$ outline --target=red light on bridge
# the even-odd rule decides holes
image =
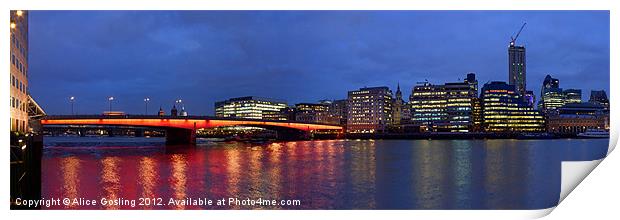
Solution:
[[[174,119],[132,118],[116,118],[118,119],[106,118],[80,119],[45,119],[40,121],[44,125],[104,125],[127,126],[142,126],[146,127],[175,128],[189,129],[191,130],[203,128],[212,128],[228,126],[248,126],[257,125],[261,126],[284,127],[306,131],[319,130],[342,130],[342,126],[313,124],[300,123],[282,122],[272,122],[245,120],[238,120],[200,119],[192,119],[184,118]]]

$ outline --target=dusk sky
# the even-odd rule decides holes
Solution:
[[[475,72],[481,87],[487,81],[508,81],[508,45],[511,37],[525,21],[527,25],[516,43],[527,46],[527,89],[534,91],[538,100],[542,82],[547,73],[560,80],[560,87],[582,89],[583,99],[587,100],[592,89],[609,91],[609,11],[29,11],[29,81],[31,94],[49,115],[70,114],[69,96],[76,96],[75,108],[78,114],[98,114],[109,109],[107,97],[114,96],[113,109],[132,114],[144,114],[144,97],[150,97],[149,112],[155,115],[161,104],[167,114],[176,99],[182,99],[190,115],[213,115],[214,102],[240,96],[258,96],[286,100],[290,105],[301,102],[315,102],[322,99],[345,99],[348,91],[362,87],[389,86],[394,92],[399,82],[406,100],[416,82],[428,81],[435,84],[460,81],[469,72]]]

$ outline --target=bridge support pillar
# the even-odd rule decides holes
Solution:
[[[134,136],[137,137],[144,137],[144,129],[134,129]]]
[[[300,130],[292,129],[280,129],[276,131],[278,141],[279,140],[307,140],[311,139],[311,135],[310,132]]]
[[[110,137],[114,137],[115,136],[114,131],[114,129],[110,128],[108,128],[107,131],[108,136]]]
[[[196,142],[196,130],[192,129],[173,128],[170,128],[166,129],[166,144],[172,145],[185,144],[195,144]]]

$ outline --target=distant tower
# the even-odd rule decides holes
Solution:
[[[513,44],[511,44],[508,50],[509,52],[509,81],[510,85],[515,85],[516,89],[521,95],[525,94],[526,86],[526,69],[525,50],[525,46],[516,46]]]
[[[518,93],[523,97],[526,93],[526,53],[525,47],[521,45],[517,46],[516,41],[524,27],[525,22],[515,37],[511,37],[510,45],[508,49],[509,57],[509,63],[508,61],[509,69],[509,85],[514,85]]]
[[[399,100],[403,100],[402,97],[402,91],[401,93],[399,82],[397,85],[397,90],[395,96],[396,94],[396,99]]]
[[[163,109],[160,105],[159,113],[158,111],[158,116],[164,116],[164,114],[165,114]]]
[[[173,105],[173,108],[171,110],[171,116],[178,116],[178,111],[177,113],[176,105]]]
[[[399,83],[398,82],[397,89],[397,90],[395,94],[395,99],[393,100],[392,107],[392,120],[393,118],[392,124],[397,127],[398,127],[402,124],[403,112],[403,108],[405,104],[403,99],[402,98],[402,92],[401,92]]]
[[[188,116],[188,113],[185,111],[184,106],[181,107],[180,116]]]

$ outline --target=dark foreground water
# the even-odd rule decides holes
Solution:
[[[286,142],[263,144],[200,141],[198,146],[165,147],[160,138],[128,138],[46,137],[43,161],[42,193],[45,198],[78,198],[98,200],[96,205],[60,205],[48,207],[52,209],[309,209],[541,209],[557,205],[560,191],[560,161],[565,160],[593,160],[603,158],[607,153],[608,139],[585,140],[581,139],[539,140],[335,140]],[[224,198],[256,199],[300,201],[300,205],[235,205],[215,206],[215,200]],[[170,199],[180,201],[188,198],[205,198],[214,200],[214,205],[169,204]],[[153,198],[157,204],[161,198],[161,205],[132,206],[128,201],[140,202],[140,198]],[[100,204],[101,200],[122,201],[117,204]]]

